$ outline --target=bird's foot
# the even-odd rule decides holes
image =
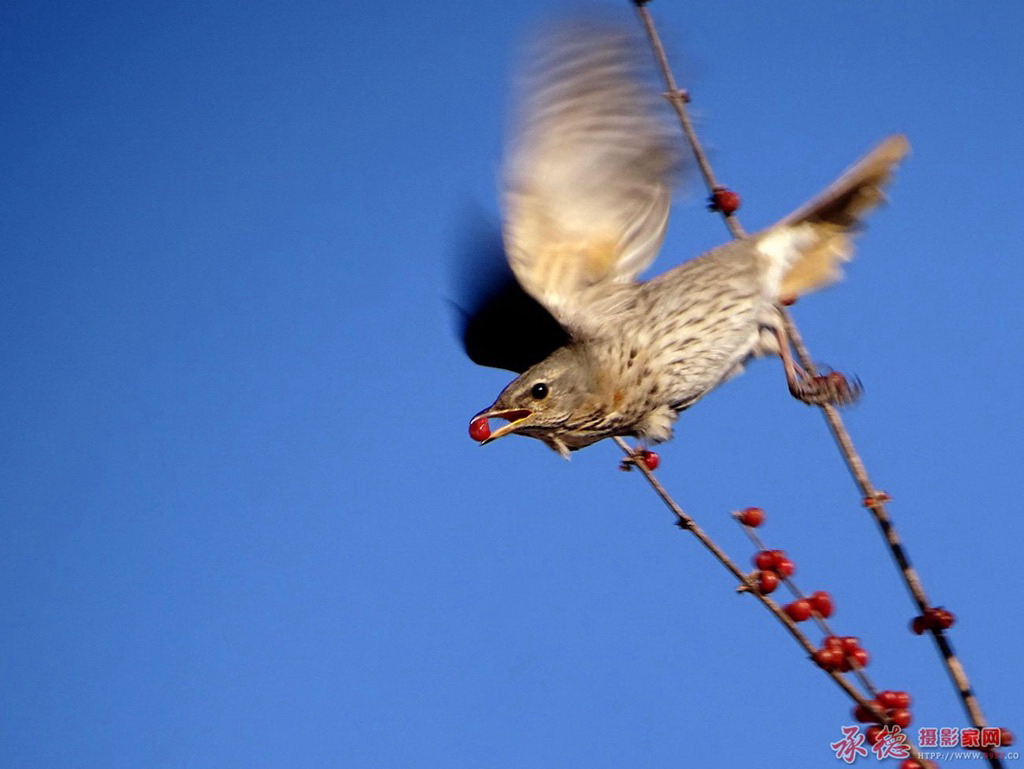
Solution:
[[[812,405],[821,405],[846,406],[855,403],[863,393],[863,388],[858,378],[849,379],[840,372],[832,371],[814,377],[801,370],[799,376],[789,382],[789,390],[794,397],[803,402]]]

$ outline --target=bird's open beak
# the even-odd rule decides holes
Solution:
[[[509,409],[503,410],[485,411],[477,414],[471,422],[476,423],[482,419],[487,420],[494,418],[507,420],[508,424],[502,426],[490,434],[484,440],[480,441],[480,445],[485,445],[503,436],[514,432],[524,425],[520,424],[534,413],[528,409]]]

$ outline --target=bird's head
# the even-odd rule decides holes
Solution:
[[[493,405],[476,415],[471,422],[471,432],[483,445],[511,433],[537,438],[565,457],[574,449],[588,445],[604,436],[598,435],[590,437],[585,429],[585,415],[596,391],[597,379],[594,366],[590,358],[581,347],[567,346],[557,350],[544,360],[528,369],[503,390]],[[487,421],[492,418],[504,419],[509,422],[491,433]]]

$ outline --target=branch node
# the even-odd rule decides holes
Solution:
[[[875,509],[892,500],[891,497],[886,491],[878,490],[871,495],[863,497],[862,505],[870,509]]]
[[[664,92],[663,95],[670,103],[676,104],[680,103],[685,104],[689,104],[691,101],[691,96],[688,90],[683,88],[678,88],[674,90]]]

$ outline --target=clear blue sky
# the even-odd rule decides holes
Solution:
[[[445,277],[447,254],[468,209],[492,212],[509,64],[529,27],[563,7],[559,2],[70,3],[7,1],[0,12],[0,663],[0,763],[5,767],[529,767],[828,766],[850,706],[756,603],[734,594],[732,578],[680,531],[638,476],[617,472],[617,448],[601,443],[564,462],[538,442],[513,437],[480,449],[465,434],[469,416],[490,403],[509,375],[467,362],[452,337]],[[906,131],[915,149],[892,191],[892,205],[874,217],[846,281],[794,308],[817,359],[861,376],[868,392],[847,419],[935,601],[961,617],[953,635],[990,719],[1024,734],[1024,675],[1016,648],[1024,628],[1020,583],[1024,295],[1022,5],[1013,2],[657,3],[653,5],[721,178],[744,195],[743,222],[754,230],[787,213],[884,134]],[[838,631],[863,638],[878,686],[912,691],[916,726],[965,725],[930,641],[904,631],[913,609],[816,412],[789,399],[778,361],[763,361],[685,414],[662,456],[661,479],[738,561],[750,548],[727,512],[754,503],[769,510],[768,541],[793,555],[801,586],[835,593]],[[726,238],[696,187],[679,194],[659,271]],[[630,20],[625,1],[603,4]]]

